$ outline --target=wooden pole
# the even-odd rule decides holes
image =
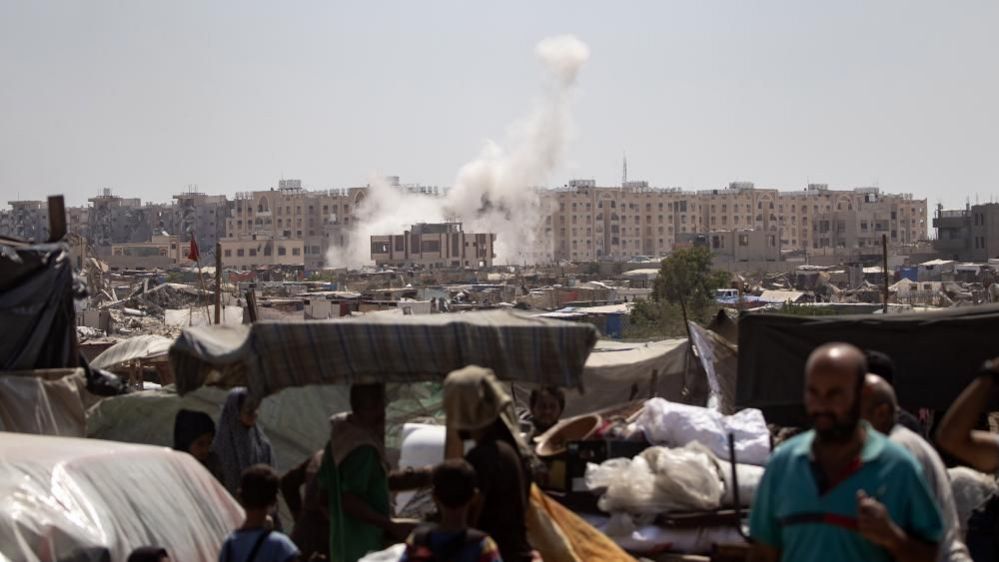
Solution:
[[[250,288],[252,289],[248,289],[246,293],[247,309],[250,316],[250,322],[255,323],[258,317],[254,289]]]
[[[216,255],[215,264],[215,315],[214,319],[216,325],[221,324],[221,305],[222,301],[221,296],[222,266],[222,247],[221,242],[217,242],[215,250]]]
[[[67,224],[65,211],[64,198],[62,195],[48,196],[49,237],[47,242],[55,242],[63,239],[67,232]]]
[[[888,273],[887,234],[882,234],[882,242],[883,258],[882,262],[883,270],[883,313],[888,313],[889,286]]]

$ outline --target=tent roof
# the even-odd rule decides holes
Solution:
[[[259,322],[250,326],[209,326],[186,329],[169,352],[179,392],[185,393],[204,385],[247,386],[252,397],[259,399],[285,388],[313,384],[352,384],[368,382],[411,382],[441,379],[452,371],[472,364],[491,368],[500,379],[571,387],[580,386],[583,365],[598,336],[595,328],[588,324],[531,317],[508,309],[451,314],[409,315],[373,315],[327,321]]]
[[[106,349],[91,361],[90,365],[95,368],[110,370],[123,363],[134,360],[146,360],[165,357],[173,343],[172,339],[156,335],[140,335],[117,343]]]
[[[800,291],[784,290],[764,290],[758,300],[769,303],[784,303],[788,301],[795,302],[802,297],[805,293]]]
[[[134,548],[153,544],[165,547],[173,559],[206,562],[215,560],[220,546],[226,535],[242,521],[243,512],[236,502],[204,467],[192,456],[164,448],[100,440],[28,435],[11,433],[0,439],[0,496],[6,499],[0,507],[0,544],[4,545],[4,554],[15,560],[76,559],[82,549],[98,547],[107,549],[110,560],[124,560]]]

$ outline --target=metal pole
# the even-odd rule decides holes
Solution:
[[[217,242],[215,250],[216,255],[215,264],[215,313],[214,318],[216,326],[221,323],[221,292],[222,270],[222,247],[221,242]]]
[[[882,263],[883,267],[883,313],[887,313],[888,311],[889,286],[888,275],[888,264],[887,241],[887,235],[882,233],[882,241],[883,259]]]

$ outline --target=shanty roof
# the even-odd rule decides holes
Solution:
[[[370,382],[407,382],[439,380],[452,371],[470,365],[489,367],[500,379],[572,387],[579,386],[584,363],[598,336],[592,325],[532,317],[506,309],[455,314],[405,315],[375,315],[327,321],[261,322],[248,326],[226,326],[196,327],[185,330],[170,351],[170,361],[177,378],[177,390],[183,394],[206,384],[227,387],[247,386],[252,397],[260,399],[284,388],[314,384],[350,384]]]
[[[919,266],[929,267],[952,264],[956,262],[952,260],[933,259],[935,260],[931,260],[924,262],[920,263]]]
[[[92,367],[101,369],[110,370],[123,363],[134,360],[148,360],[156,358],[165,358],[173,342],[172,339],[156,335],[140,335],[117,343],[102,352],[89,363]]]
[[[636,269],[628,271],[623,272],[620,276],[627,278],[635,277],[636,278],[645,277],[650,278],[659,276],[660,269],[656,268],[644,268],[642,269]]]
[[[763,302],[774,303],[795,302],[801,298],[805,293],[800,291],[780,290],[764,290],[758,299]]]

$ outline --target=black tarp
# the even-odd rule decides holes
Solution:
[[[999,355],[999,305],[954,308],[937,312],[879,315],[856,315],[829,317],[809,317],[772,314],[747,314],[739,321],[739,352],[736,406],[761,408],[769,422],[790,425],[802,425],[806,422],[802,405],[804,366],[809,353],[821,344],[836,341],[851,343],[863,349],[879,350],[891,356],[896,365],[895,385],[901,406],[913,412],[921,407],[944,411],[972,379],[983,360]]]
[[[84,368],[89,392],[103,396],[119,394],[126,390],[123,381],[108,373],[89,367],[77,348],[76,341],[75,299],[86,297],[86,286],[73,272],[68,245],[63,242],[33,244],[0,237],[0,371],[16,371],[76,367]]]
[[[74,350],[75,319],[73,273],[68,247],[65,243],[21,244],[10,244],[0,241],[0,370],[27,370],[79,366]]]

